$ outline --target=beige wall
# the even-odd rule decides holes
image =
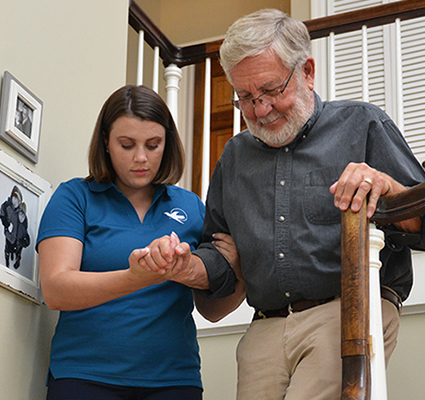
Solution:
[[[98,111],[106,98],[112,91],[125,83],[128,9],[128,1],[80,0],[67,1],[63,0],[1,0],[0,8],[0,76],[6,69],[44,101],[39,158],[39,163],[34,165],[0,140],[0,149],[15,158],[56,187],[58,183],[75,176],[87,175],[86,158],[88,144]],[[56,314],[43,305],[39,306],[5,289],[0,287],[0,399],[16,400],[40,400],[45,398],[45,381],[48,365],[50,342],[56,320]]]
[[[226,0],[207,1],[203,0],[184,0],[180,1],[170,0],[158,0],[154,3],[150,0],[135,0],[138,4],[149,16],[153,21],[175,45],[183,45],[195,42],[202,42],[214,38],[223,38],[229,26],[238,18],[248,13],[264,8],[277,8],[286,12],[290,12],[290,0],[234,0],[230,2]],[[129,53],[130,57],[127,72],[127,83],[136,83],[137,43],[137,35],[131,27],[129,33]],[[146,45],[145,50],[148,63],[152,60],[152,51]],[[151,73],[148,72],[143,82],[151,88]]]
[[[300,20],[303,21],[309,20],[311,18],[310,7],[310,0],[292,0],[291,3],[291,8],[290,13],[292,17]]]
[[[176,44],[181,44],[195,41],[199,41],[219,36],[223,36],[232,22],[244,15],[262,8],[277,8],[288,12],[290,8],[290,0],[222,0],[210,1],[188,0],[177,1],[173,0],[161,0],[156,3],[160,5],[160,11],[152,19],[163,31],[172,42]],[[137,3],[144,9],[152,6],[150,0],[137,0]]]

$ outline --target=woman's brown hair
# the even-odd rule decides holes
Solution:
[[[113,123],[121,116],[133,117],[155,122],[163,126],[166,132],[165,147],[159,171],[151,184],[175,184],[180,180],[184,167],[184,149],[171,113],[166,104],[156,92],[144,86],[127,85],[115,91],[106,101],[101,110],[96,123],[89,149],[89,174],[85,179],[89,181],[95,180],[101,183],[115,182],[116,174],[107,151],[107,146]]]

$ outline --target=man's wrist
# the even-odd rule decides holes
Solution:
[[[177,282],[194,289],[205,290],[209,290],[209,284],[208,275],[204,264],[202,260],[198,257],[191,254],[190,259],[185,269],[182,273],[178,273],[170,279]]]
[[[189,262],[191,274],[190,273],[188,285],[189,286],[195,289],[205,290],[209,290],[209,284],[208,275],[204,264],[202,260],[198,257],[192,254]]]

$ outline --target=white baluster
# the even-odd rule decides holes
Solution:
[[[379,272],[381,265],[379,257],[379,252],[384,246],[384,233],[372,224],[370,224],[369,248],[370,268],[369,281],[370,279],[370,334],[372,343],[371,350],[371,400],[387,400],[386,372],[383,334],[382,315],[382,309]]]
[[[137,85],[142,85],[143,83],[143,76],[144,48],[144,31],[140,30],[142,31],[139,31],[138,54],[137,75]]]
[[[211,59],[207,57],[205,64],[205,88],[204,109],[203,142],[202,165],[202,190],[201,199],[205,202],[209,185],[210,175],[210,124],[211,102]]]
[[[159,83],[159,68],[160,54],[160,50],[158,46],[155,46],[154,51],[154,55],[153,74],[153,80],[152,89],[157,93],[158,93]]]
[[[166,82],[165,90],[166,92],[166,102],[174,119],[176,125],[178,128],[178,101],[179,83],[181,79],[182,75],[181,69],[174,64],[170,64],[169,66],[165,68],[164,75]]]

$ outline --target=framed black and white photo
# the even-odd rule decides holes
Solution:
[[[0,138],[17,150],[31,161],[37,164],[40,139],[43,102],[33,93],[6,70],[3,77],[1,101],[0,122]]]
[[[39,280],[38,257],[34,247],[40,219],[52,191],[50,184],[8,155],[0,150],[0,219],[1,223],[0,242],[0,285],[37,303],[43,302]]]

